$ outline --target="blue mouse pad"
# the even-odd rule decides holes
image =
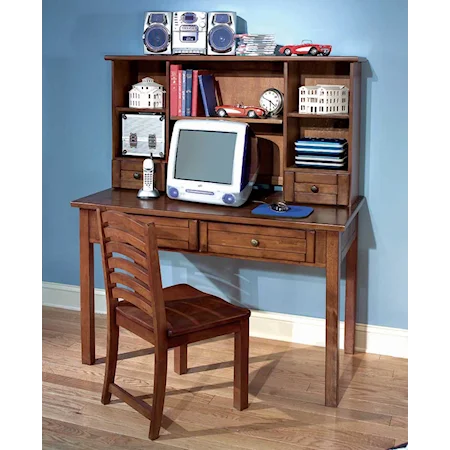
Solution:
[[[289,218],[303,218],[307,217],[315,210],[311,207],[305,206],[289,206],[289,210],[285,212],[280,212],[272,210],[268,204],[261,204],[252,210],[251,213],[256,215],[273,216],[284,218],[282,217]]]

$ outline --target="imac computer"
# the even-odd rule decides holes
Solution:
[[[249,197],[256,179],[259,164],[256,138],[247,123],[234,121],[216,120],[186,119],[177,121],[174,125],[170,145],[167,173],[167,185],[166,194],[173,199],[237,207],[243,205]]]

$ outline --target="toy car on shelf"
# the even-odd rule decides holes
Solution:
[[[216,114],[220,117],[242,117],[246,116],[250,118],[263,118],[267,115],[267,111],[265,109],[258,106],[247,106],[240,104],[235,105],[224,105],[216,106],[215,109]]]
[[[318,44],[314,44],[309,40],[303,40],[301,44],[297,45],[286,45],[280,48],[279,52],[287,56],[296,55],[327,56],[331,53],[332,47],[331,45]]]

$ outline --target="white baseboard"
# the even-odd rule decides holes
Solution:
[[[261,311],[252,311],[250,322],[250,336],[325,347],[325,320],[316,318]],[[363,324],[356,324],[356,351],[404,358],[408,358],[408,330]],[[79,286],[68,285],[48,282],[43,282],[43,305],[74,310],[79,310],[79,296],[80,290]],[[106,302],[105,291],[101,289],[95,289],[95,313],[106,314]],[[340,349],[344,344],[344,323],[340,322]]]

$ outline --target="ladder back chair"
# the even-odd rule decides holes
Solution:
[[[149,438],[153,440],[158,438],[162,419],[166,386],[168,349],[174,348],[174,369],[180,375],[187,372],[187,344],[234,332],[235,345],[234,368],[234,393],[233,406],[239,410],[248,408],[249,309],[233,305],[221,299],[198,290],[187,284],[182,284],[162,289],[156,230],[153,223],[145,224],[122,212],[97,210],[107,303],[107,350],[104,382],[101,401],[105,405],[109,403],[112,393],[150,420]],[[155,358],[152,406],[133,396],[114,382],[118,356],[119,327],[125,328],[154,345]]]

